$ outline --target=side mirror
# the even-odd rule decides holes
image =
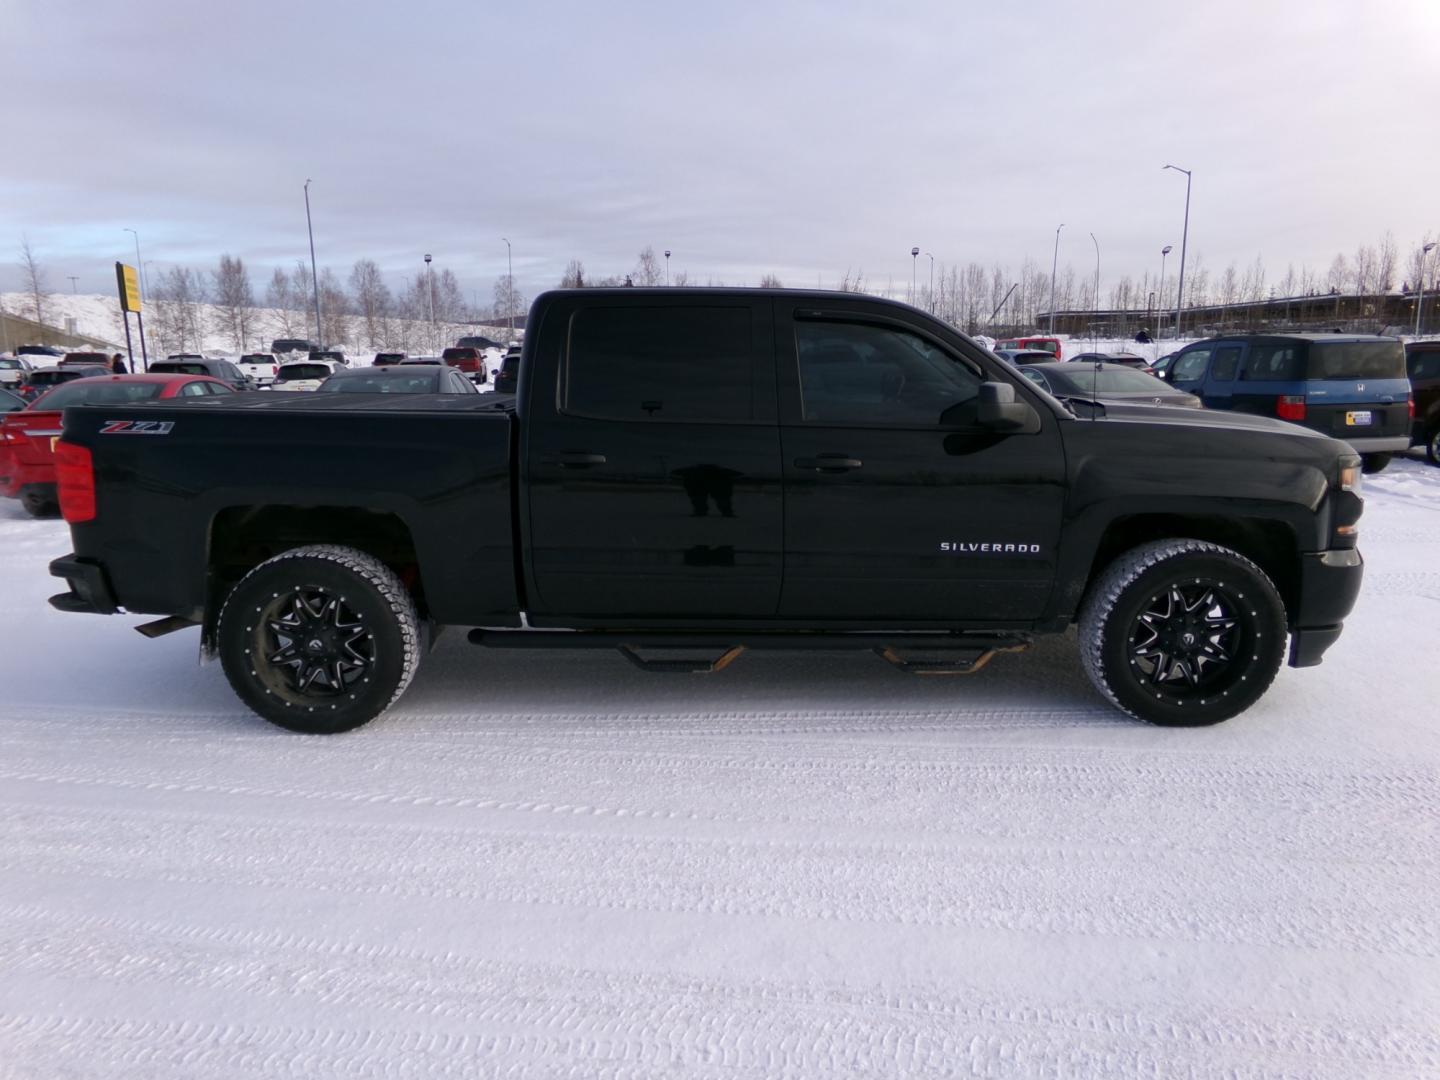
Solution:
[[[978,404],[976,418],[979,425],[996,432],[1017,433],[1034,433],[1040,430],[1039,416],[1033,407],[1026,401],[1016,401],[1014,387],[1006,382],[983,382],[979,388]]]

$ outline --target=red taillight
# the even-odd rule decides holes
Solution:
[[[1306,402],[1304,396],[1281,395],[1277,401],[1276,412],[1279,419],[1290,421],[1304,421],[1306,414]]]
[[[95,486],[92,455],[89,449],[61,441],[55,446],[55,465],[59,506],[64,519],[71,524],[87,522],[96,518]]]
[[[278,371],[279,369],[277,364],[272,367],[272,375],[278,375]]]
[[[1408,417],[1413,424],[1415,416],[1415,405],[1413,397],[1414,396],[1407,398]]]

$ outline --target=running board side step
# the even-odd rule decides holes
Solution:
[[[909,675],[963,675],[981,670],[998,652],[1019,652],[1031,646],[1030,635],[1015,633],[976,634],[909,632],[739,632],[726,634],[710,632],[607,630],[586,631],[550,630],[493,630],[476,628],[469,631],[468,641],[483,647],[509,649],[555,649],[614,648],[643,671],[670,673],[713,673],[724,669],[746,650],[805,651],[869,650]],[[642,651],[701,650],[720,654],[713,659],[646,658]],[[945,660],[906,658],[911,653],[964,653],[969,655]]]

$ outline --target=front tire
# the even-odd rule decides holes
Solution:
[[[395,573],[377,558],[355,549],[336,545],[314,545],[288,550],[255,567],[233,588],[220,613],[216,637],[223,669],[235,693],[260,716],[286,729],[313,734],[333,734],[353,729],[373,719],[397,700],[413,678],[420,659],[420,633],[414,601]]]
[[[1082,662],[1094,686],[1117,707],[1139,719],[1163,726],[1201,726],[1221,722],[1247,709],[1267,691],[1283,659],[1287,622],[1283,602],[1270,579],[1258,566],[1235,551],[1204,541],[1179,539],[1145,544],[1121,555],[1100,575],[1083,602],[1079,618]]]
[[[1432,464],[1440,465],[1440,425],[1437,425],[1429,434],[1426,441],[1426,453],[1427,457]]]
[[[1385,469],[1391,461],[1393,456],[1391,453],[1373,453],[1362,455],[1362,473],[1371,474],[1377,473]]]

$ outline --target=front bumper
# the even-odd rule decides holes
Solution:
[[[1324,653],[1338,638],[1343,628],[1343,620],[1352,610],[1358,596],[1363,576],[1363,559],[1357,549],[1336,549],[1302,555],[1299,595],[1290,630],[1289,665],[1296,667],[1316,666],[1320,663]]]
[[[52,561],[49,568],[51,575],[65,579],[70,587],[69,591],[51,597],[49,603],[59,611],[104,614],[114,614],[120,609],[103,567],[99,562],[70,554]]]

